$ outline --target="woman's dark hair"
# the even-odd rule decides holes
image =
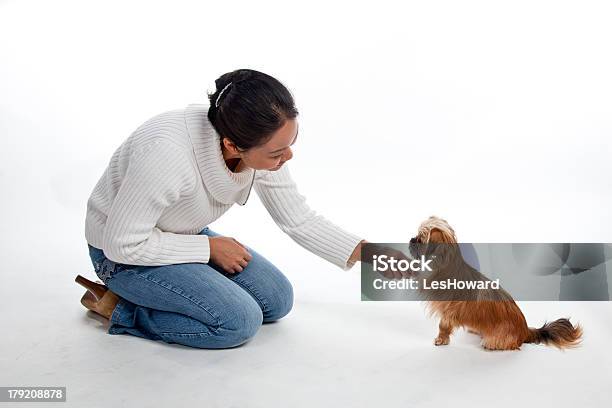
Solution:
[[[273,133],[283,126],[288,119],[294,119],[299,113],[295,106],[293,97],[288,89],[278,80],[264,73],[249,69],[239,69],[222,75],[215,81],[216,91],[208,96],[210,103],[208,114],[209,120],[221,138],[227,137],[239,148],[245,150],[264,144],[270,139]]]

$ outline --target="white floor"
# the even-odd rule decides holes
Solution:
[[[609,345],[612,334],[612,309],[609,302],[523,302],[519,303],[531,326],[540,326],[544,321],[568,316],[584,325],[585,335],[582,348],[563,352],[546,346],[525,345],[519,352],[488,352],[481,349],[475,336],[460,331],[446,348],[433,346],[437,322],[426,317],[420,302],[359,302],[359,267],[346,272],[281,239],[283,234],[269,225],[256,232],[248,230],[238,236],[277,264],[293,282],[296,303],[291,313],[276,324],[264,325],[250,342],[232,350],[200,350],[122,335],[107,335],[104,325],[78,303],[83,289],[72,280],[78,272],[94,280],[93,269],[81,233],[81,217],[51,216],[62,211],[49,205],[50,214],[28,229],[19,227],[17,218],[7,218],[7,229],[16,233],[2,242],[0,304],[0,386],[67,386],[67,407],[155,407],[164,405],[218,407],[382,406],[389,407],[437,407],[452,403],[459,407],[522,406],[590,407],[609,406],[612,398],[612,358]],[[239,231],[237,225],[214,225],[217,231]],[[256,240],[255,232],[271,239]],[[241,221],[240,211],[230,220]]]
[[[387,407],[427,406],[438,407],[451,402],[460,406],[527,406],[586,407],[609,406],[612,393],[610,389],[612,362],[609,346],[612,311],[607,302],[522,302],[522,308],[531,326],[540,325],[544,320],[564,316],[580,321],[585,329],[584,343],[580,349],[562,352],[545,346],[524,345],[518,352],[487,352],[480,349],[476,336],[460,331],[445,348],[432,345],[437,322],[425,318],[421,304],[409,302],[353,303],[307,302],[297,301],[294,310],[283,320],[262,327],[254,339],[242,346],[231,350],[201,350],[146,340],[127,335],[110,335],[105,332],[105,324],[77,303],[81,290],[66,279],[63,290],[49,291],[41,286],[31,288],[29,302],[22,291],[3,290],[0,386],[30,385],[67,386],[67,406],[84,407],[164,406],[261,407],[339,406],[368,407],[383,404]]]

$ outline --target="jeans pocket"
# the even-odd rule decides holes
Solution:
[[[96,263],[96,267],[95,270],[96,274],[105,285],[109,279],[118,272],[124,269],[125,265],[115,262],[107,258],[103,258],[102,262]]]

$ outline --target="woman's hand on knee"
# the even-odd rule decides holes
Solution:
[[[209,237],[210,249],[210,260],[228,273],[235,273],[240,272],[247,266],[248,262],[252,259],[252,255],[248,252],[245,246],[233,238],[222,236],[218,236],[216,237]]]

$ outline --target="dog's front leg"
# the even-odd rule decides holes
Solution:
[[[453,328],[452,323],[447,319],[443,317],[440,321],[439,326],[439,332],[437,337],[435,338],[434,343],[436,346],[449,344],[450,340],[450,335],[452,334]]]

